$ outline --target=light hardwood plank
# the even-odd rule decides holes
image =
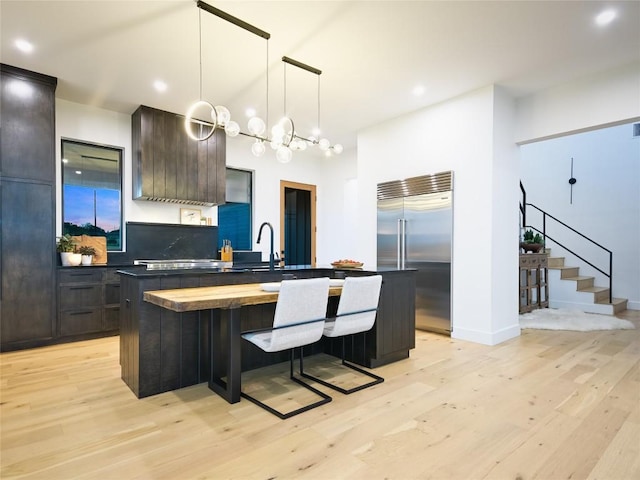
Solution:
[[[637,330],[594,332],[566,332],[525,330],[520,337],[491,348],[419,331],[409,359],[376,369],[386,382],[348,396],[318,386],[335,398],[331,403],[283,422],[245,400],[231,406],[202,384],[138,400],[120,378],[118,337],[0,354],[0,479],[224,479],[228,478],[379,479],[593,479],[628,480],[640,478],[640,312],[627,311],[618,316],[634,321]],[[288,365],[284,364],[243,374],[243,384],[257,393],[273,395],[278,405],[294,405],[307,399],[275,376],[286,377]],[[353,376],[340,373],[340,382],[352,384]],[[316,368],[323,358],[308,359],[309,368]],[[336,365],[324,366],[325,372],[336,372]]]

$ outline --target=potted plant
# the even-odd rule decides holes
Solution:
[[[75,253],[76,246],[74,241],[69,234],[66,234],[61,237],[58,237],[57,246],[57,250],[60,254],[61,262],[63,266],[75,266],[80,265],[81,261],[81,254]]]
[[[523,241],[519,243],[521,248],[526,252],[538,253],[542,249],[544,245],[544,241],[542,236],[538,233],[534,234],[533,230],[529,229],[525,231],[523,237]]]
[[[93,257],[96,253],[96,251],[92,246],[83,245],[78,248],[78,253],[82,255],[81,262],[83,266],[91,265],[93,261]]]

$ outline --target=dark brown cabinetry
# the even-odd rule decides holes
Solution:
[[[55,335],[56,302],[55,287],[55,91],[57,82],[55,78],[2,64],[0,68],[1,78],[0,177],[1,216],[0,267],[1,274],[0,301],[0,334],[2,351],[33,347],[49,342]]]
[[[211,206],[225,203],[226,167],[226,140],[223,130],[218,130],[208,140],[200,142],[192,140],[186,135],[183,116],[141,105],[132,115],[133,183],[133,199],[141,199],[196,204]]]
[[[80,335],[101,336],[98,334],[112,334],[118,332],[120,300],[119,295],[119,277],[116,273],[116,268],[89,267],[85,268],[78,267],[76,268],[62,268],[58,270],[58,336],[65,337]]]

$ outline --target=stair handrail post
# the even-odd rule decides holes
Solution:
[[[612,293],[612,289],[613,269],[613,253],[609,251],[609,303],[612,304],[612,298],[613,300]]]
[[[522,194],[522,202],[521,206],[522,220],[522,225],[523,229],[526,228],[527,223],[526,222],[526,191],[521,181],[520,182],[520,187]]]

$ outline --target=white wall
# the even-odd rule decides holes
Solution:
[[[574,132],[601,126],[640,119],[640,61],[626,66],[579,79],[569,83],[550,88],[532,95],[518,99],[517,103],[516,134],[515,138],[518,143]]]
[[[365,130],[358,135],[359,243],[362,252],[360,257],[368,264],[376,264],[376,186],[379,182],[450,170],[454,171],[453,281],[452,336],[488,344],[494,344],[519,334],[517,303],[517,221],[518,163],[510,129],[513,122],[513,104],[505,93],[492,87],[487,87]],[[502,126],[494,128],[494,114]]]
[[[521,146],[521,161],[522,179],[528,194],[527,200],[613,251],[614,297],[627,298],[629,308],[640,310],[640,137],[632,138],[633,123],[529,144]],[[548,233],[603,270],[608,271],[608,254],[553,222],[547,221]],[[551,244],[553,256],[567,256],[566,264],[580,267],[580,275],[596,276],[596,286],[608,287],[608,278]],[[529,208],[527,223],[541,228],[541,215]],[[571,158],[574,159],[574,176],[578,182],[573,186],[573,202],[570,204],[570,186]],[[570,299],[558,299],[566,302]]]

